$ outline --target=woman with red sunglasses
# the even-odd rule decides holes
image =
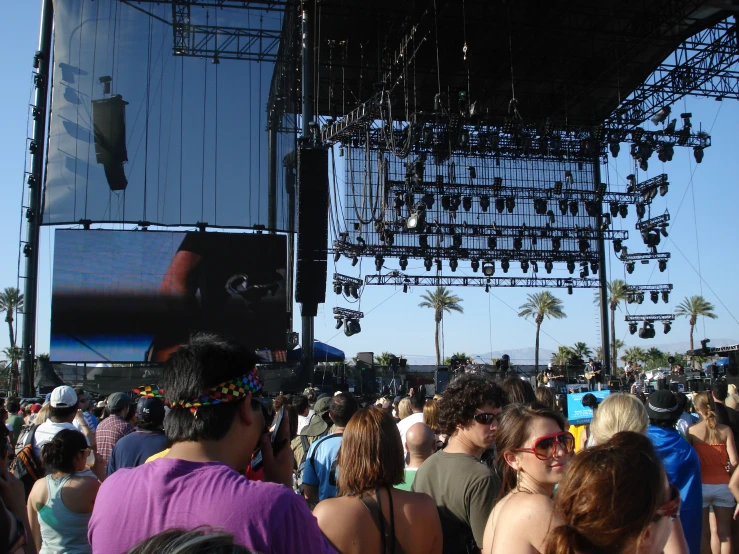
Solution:
[[[510,405],[504,410],[496,436],[498,470],[501,475],[502,485],[498,502],[489,517],[484,535],[483,552],[489,554],[520,552],[544,552],[552,518],[552,497],[555,487],[562,479],[574,449],[575,441],[573,435],[565,431],[565,422],[561,415],[538,403]]]
[[[551,529],[545,554],[659,554],[663,552],[671,532],[673,520],[680,515],[680,492],[673,486],[669,485],[661,461],[648,437],[634,432],[620,432],[604,444],[595,446],[579,454],[570,465],[554,499],[554,517],[562,523]]]

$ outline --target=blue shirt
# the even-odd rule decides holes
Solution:
[[[143,464],[149,457],[166,449],[166,439],[164,431],[146,431],[138,429],[136,431],[123,437],[115,444],[109,461],[107,467],[107,475],[109,476],[119,469],[124,468],[132,468]]]
[[[650,425],[647,432],[655,447],[657,454],[661,458],[667,475],[668,481],[680,490],[681,500],[681,521],[691,554],[699,554],[701,536],[703,499],[699,457],[693,447],[675,429],[665,429]]]
[[[302,478],[304,484],[318,487],[319,491],[319,501],[334,497],[338,494],[335,482],[336,475],[331,475],[331,470],[337,458],[342,439],[342,434],[333,434],[322,438],[313,442],[310,447],[307,456]],[[330,483],[333,479],[334,484]]]

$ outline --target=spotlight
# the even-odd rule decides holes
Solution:
[[[609,143],[609,147],[612,157],[616,158],[618,155],[620,151],[620,143],[616,140],[614,140]]]
[[[529,268],[529,262],[526,260],[522,260],[521,263],[521,269],[523,273],[527,273]]]
[[[504,273],[507,273],[510,267],[510,264],[508,259],[507,258],[503,258],[501,262],[501,267]]]
[[[619,207],[619,214],[622,218],[626,218],[628,215],[628,205],[626,204],[621,204]]]
[[[665,121],[671,112],[671,108],[668,106],[664,106],[653,116],[651,118],[652,123],[657,125]]]
[[[573,287],[572,285],[568,285],[567,289],[568,295],[572,295],[573,293]]]
[[[456,248],[461,248],[462,244],[462,236],[458,234],[455,234],[452,239],[453,247]]]
[[[641,329],[639,329],[639,337],[643,339],[650,339],[655,337],[655,332],[654,327],[652,323],[645,320]]]
[[[472,206],[472,198],[468,196],[465,196],[462,200],[462,205],[463,209],[467,212],[469,212]]]
[[[667,181],[659,186],[659,192],[660,196],[664,196],[668,193],[669,184]]]
[[[342,285],[340,281],[334,281],[333,284],[333,289],[335,294],[340,295],[342,292]]]
[[[359,299],[359,294],[357,285],[353,284],[352,283],[350,292],[352,297],[355,299]]]
[[[458,267],[458,262],[457,258],[453,257],[452,257],[449,262],[449,266],[452,272],[456,272],[456,271]]]
[[[635,268],[635,264],[632,262],[628,262],[626,265],[626,269],[628,274],[633,274]]]
[[[591,262],[590,264],[590,268],[593,275],[596,275],[599,269],[599,264],[596,262]]]
[[[450,211],[457,211],[457,210],[461,204],[461,199],[460,195],[453,195],[450,200]]]
[[[641,304],[643,303],[644,299],[644,293],[642,292],[640,292],[635,295],[636,303],[640,305]]]
[[[664,260],[659,260],[658,264],[660,272],[664,272],[666,270],[667,266],[667,262]]]
[[[663,237],[668,237],[667,226],[667,224],[665,224],[660,227],[660,233],[661,233]]]
[[[611,216],[614,218],[618,216],[619,214],[619,206],[617,202],[611,202],[609,207],[610,209]]]
[[[546,260],[544,266],[547,273],[547,274],[551,274],[553,269],[553,262],[550,260]]]
[[[375,265],[377,272],[381,271],[385,261],[382,255],[378,253],[375,257]]]
[[[668,291],[664,291],[661,293],[662,301],[665,303],[669,303],[669,293]]]
[[[469,170],[469,175],[471,179],[475,179],[476,177],[476,168],[473,166],[467,166],[468,172]]]
[[[490,277],[494,275],[495,270],[495,266],[493,261],[488,261],[483,263],[482,268],[482,272],[486,277]]]
[[[445,194],[446,195],[442,195],[441,203],[444,210],[449,210],[451,205],[451,198],[450,196]]]
[[[534,207],[536,215],[547,215],[547,204],[546,200],[542,199],[534,199]]]
[[[495,208],[498,213],[503,213],[503,212],[505,208],[505,200],[502,198],[497,198],[495,201]]]
[[[664,334],[668,334],[670,332],[671,328],[671,324],[669,321],[665,321],[664,323],[663,321],[663,332]]]
[[[565,199],[559,199],[558,203],[559,209],[562,215],[566,215],[567,211],[567,200]]]
[[[572,216],[576,216],[578,214],[579,210],[578,202],[573,200],[574,201],[570,201],[569,206],[569,211]]]
[[[347,337],[352,336],[361,332],[361,328],[358,320],[354,319],[346,319],[344,325],[344,332]]]
[[[405,271],[407,269],[408,263],[408,257],[405,255],[401,255],[399,259],[399,265],[401,269],[401,270]]]
[[[523,249],[522,248],[522,239],[518,237],[517,237],[513,239],[513,243],[514,249],[519,250]]]
[[[615,239],[614,238],[613,243],[614,252],[617,254],[622,250],[622,239]]]
[[[441,259],[436,258],[438,259],[435,260],[437,272],[442,270],[442,263]]]
[[[335,315],[336,322],[335,327],[336,329],[340,329],[344,323],[342,317],[337,315],[336,317]]]
[[[357,256],[353,256],[352,259],[352,264],[351,262],[352,267],[356,266],[358,263],[358,258]]]
[[[419,204],[411,211],[407,219],[406,224],[406,228],[409,230],[413,230],[422,229],[425,227],[426,215],[425,207],[423,204]]]
[[[558,251],[560,250],[561,246],[561,239],[557,237],[553,238],[552,239],[552,246],[553,250]]]
[[[646,212],[646,208],[644,204],[640,202],[636,204],[636,212],[638,219],[643,219],[645,216]]]
[[[562,191],[563,185],[561,181],[556,181],[554,184],[553,190],[554,194],[558,195],[562,193]]]
[[[531,264],[533,274],[534,273],[538,273],[538,265],[536,261],[532,261]]]
[[[590,275],[587,262],[582,262],[581,265],[580,278],[584,279],[588,277]]]
[[[487,212],[488,209],[490,205],[490,199],[488,195],[482,195],[480,198],[480,207],[483,212]]]
[[[639,166],[642,171],[647,171],[648,169],[648,162],[646,158],[641,158],[639,162]]]
[[[497,246],[497,238],[493,236],[491,236],[487,238],[488,249],[492,250],[496,248]]]
[[[665,134],[674,134],[676,129],[677,119],[672,119],[669,123],[665,128]]]
[[[424,258],[424,266],[426,270],[426,271],[430,271],[433,264],[433,262],[432,258],[429,257],[425,257],[427,258]]]
[[[575,262],[571,260],[568,260],[566,265],[567,267],[568,272],[571,274],[573,274],[575,270]]]
[[[659,301],[659,295],[658,291],[651,291],[650,294],[650,298],[653,303],[657,304]]]
[[[546,214],[548,217],[550,223],[553,224],[555,223],[555,218],[554,214],[552,210],[547,210]]]
[[[582,253],[586,253],[590,248],[590,244],[588,240],[584,239],[580,239],[578,242],[579,251]]]
[[[430,193],[426,193],[423,197],[422,200],[427,210],[428,209],[432,209],[433,206],[435,201],[434,195]]]
[[[694,156],[696,163],[700,164],[703,160],[704,156],[704,151],[703,147],[699,146],[695,146],[697,147],[694,147]]]
[[[598,215],[597,204],[595,201],[586,201],[585,203],[586,213],[591,217],[595,217]]]
[[[480,264],[479,260],[475,258],[472,258],[470,262],[472,271],[476,273],[479,270]]]
[[[410,282],[409,279],[405,278],[403,282],[403,292],[406,293],[408,292],[408,287]]]
[[[511,196],[505,199],[505,203],[508,213],[513,213],[513,211],[515,207],[515,198]]]
[[[629,331],[631,335],[634,335],[636,332],[638,327],[636,323],[634,322],[630,322],[629,325]]]
[[[428,236],[426,235],[419,235],[418,239],[419,241],[419,246],[423,248],[427,248],[428,246]]]

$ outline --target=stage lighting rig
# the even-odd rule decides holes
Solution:
[[[487,212],[490,206],[490,197],[487,195],[481,195],[480,198],[480,207],[482,212]]]
[[[551,260],[547,260],[546,262],[545,260],[545,269],[547,273],[547,274],[551,274],[553,269],[553,263]]]
[[[364,314],[361,312],[338,307],[333,308],[334,317],[337,321],[336,329],[340,329],[342,320],[344,327],[344,332],[347,337],[352,336],[361,332],[361,327],[358,321],[363,318]]]
[[[480,263],[479,259],[475,258],[472,258],[470,262],[471,268],[474,273],[477,273],[480,267]]]
[[[704,151],[703,147],[699,146],[695,146],[697,147],[694,147],[694,156],[696,163],[700,164],[703,160],[704,156]]]
[[[503,258],[501,261],[501,267],[504,273],[508,273],[508,271],[510,267],[510,263],[508,258]]]
[[[523,273],[527,273],[529,268],[529,264],[528,260],[522,260],[521,263],[521,270]]]
[[[426,270],[426,271],[430,271],[432,267],[433,263],[433,261],[431,257],[425,257],[424,260],[424,266]]]
[[[558,204],[561,215],[566,215],[568,210],[568,204],[566,199],[562,198],[558,200]]]
[[[400,269],[404,271],[407,269],[408,263],[408,257],[405,255],[401,255],[399,259],[399,263]]]
[[[384,265],[385,260],[382,254],[377,253],[375,257],[375,263],[376,271],[381,271]]]
[[[629,262],[625,264],[627,273],[629,274],[633,274],[635,268],[635,264],[633,262]]]
[[[482,272],[486,277],[490,277],[494,275],[495,271],[495,265],[493,261],[485,261],[482,266]]]
[[[655,332],[653,322],[645,320],[643,323],[642,327],[639,331],[638,336],[643,339],[651,339],[655,337]]]
[[[634,335],[637,331],[638,327],[637,323],[629,323],[629,331],[631,335]]]
[[[575,269],[575,262],[571,260],[568,260],[566,264],[567,269],[570,275],[571,274],[572,275],[574,273]]]
[[[411,211],[406,221],[406,228],[411,231],[420,231],[425,229],[426,215],[426,206],[423,204],[417,204]]]
[[[629,325],[630,334],[635,334],[638,323],[642,322],[642,327],[639,331],[639,337],[645,339],[650,339],[655,337],[654,322],[663,322],[663,330],[666,335],[671,329],[671,325],[675,318],[674,314],[650,314],[646,315],[626,315],[625,320]]]
[[[364,282],[360,279],[338,273],[334,273],[333,278],[334,292],[341,295],[342,289],[345,296],[357,299],[359,298],[359,292]]]

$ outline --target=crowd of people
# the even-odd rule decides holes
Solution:
[[[84,390],[63,386],[54,389],[42,405],[21,406],[16,398],[5,401],[9,417],[0,432],[4,452],[0,464],[0,552],[147,554],[253,553],[496,553],[730,554],[739,494],[736,444],[739,416],[724,403],[729,393],[725,384],[716,383],[711,393],[696,394],[692,401],[668,390],[653,391],[645,401],[632,394],[613,393],[596,405],[582,448],[553,389],[512,376],[502,382],[478,373],[462,373],[441,394],[428,398],[425,388],[411,389],[406,397],[359,398],[348,392],[322,394],[316,389],[270,399],[257,372],[255,355],[239,344],[217,336],[201,334],[176,350],[165,363],[160,383],[114,394],[94,407]]]

